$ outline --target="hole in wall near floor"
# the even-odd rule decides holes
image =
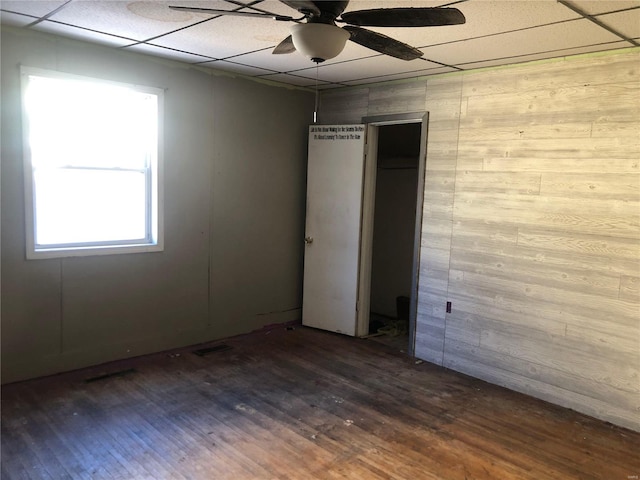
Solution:
[[[110,378],[119,377],[125,376],[137,372],[132,367],[131,369],[127,369],[119,371],[113,372],[108,373],[89,378],[84,380],[85,383],[91,383],[99,381],[106,380]]]
[[[191,352],[199,356],[204,356],[212,353],[219,352],[231,349],[232,347],[228,345],[224,344],[213,346],[200,349],[194,350]]]

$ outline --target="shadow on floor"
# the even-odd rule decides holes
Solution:
[[[398,319],[378,314],[371,313],[369,325],[369,335],[367,339],[390,346],[403,353],[407,352],[409,345],[409,325],[408,320],[402,319]]]

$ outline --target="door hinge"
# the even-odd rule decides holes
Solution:
[[[359,310],[359,301],[357,301],[356,304],[356,312],[360,311]]]

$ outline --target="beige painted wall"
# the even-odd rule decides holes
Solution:
[[[300,319],[305,192],[307,127],[313,113],[313,94],[200,71],[181,64],[38,33],[3,27],[1,40],[2,110],[2,199],[2,382],[8,382],[242,333],[273,323]],[[24,213],[19,83],[20,64],[165,89],[165,252],[46,260],[25,260]]]
[[[359,122],[363,116],[428,110],[430,115],[416,334],[417,357],[640,431],[640,63],[639,49],[604,55],[578,57],[399,83],[324,92],[320,112],[322,122]],[[452,313],[445,313],[446,301],[452,301]]]

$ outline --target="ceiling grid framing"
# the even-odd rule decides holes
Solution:
[[[490,66],[498,66],[584,53],[592,53],[640,46],[640,0],[460,0],[447,2],[432,0],[351,0],[345,11],[373,8],[412,7],[454,7],[463,12],[467,20],[466,24],[431,28],[370,28],[414,46],[423,52],[423,57],[412,61],[398,60],[350,42],[340,55],[319,65],[317,71],[318,89],[375,83],[404,78],[420,77]],[[190,6],[290,16],[295,12],[283,2],[276,0],[166,0],[141,2],[57,0],[33,2],[23,0],[0,2],[0,21],[5,25],[32,29],[109,45],[116,48],[160,56],[190,64],[307,88],[315,87],[316,66],[297,52],[286,55],[272,55],[271,51],[288,33],[288,23],[253,18],[180,12],[168,9],[169,5]]]

